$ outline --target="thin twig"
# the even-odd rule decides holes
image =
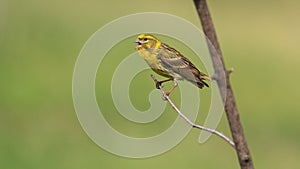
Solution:
[[[198,129],[206,131],[216,135],[220,137],[230,144],[234,149],[235,147],[235,145],[233,141],[232,141],[227,137],[223,134],[216,130],[204,127],[205,126],[198,125],[194,123],[180,111],[168,96],[161,86],[158,81],[155,77],[155,76],[151,74],[151,76],[155,83],[159,88],[163,95],[164,99],[166,99],[174,110],[190,125],[194,128],[198,128]]]

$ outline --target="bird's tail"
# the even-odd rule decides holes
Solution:
[[[204,86],[209,87],[209,86],[205,81],[201,80],[199,81],[197,81],[196,84],[198,87],[202,89]]]
[[[201,72],[200,71],[200,75],[199,80],[198,78],[196,83],[199,88],[203,88],[204,86],[209,87],[209,85],[203,80],[211,81],[210,77],[205,74]]]
[[[203,73],[200,74],[200,79],[203,80],[211,81],[211,78],[207,75]]]

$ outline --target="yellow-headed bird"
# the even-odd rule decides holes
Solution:
[[[204,80],[211,80],[208,76],[202,72],[198,70],[190,60],[183,56],[180,52],[164,43],[160,42],[157,38],[149,34],[142,34],[137,37],[136,41],[137,45],[136,48],[140,56],[144,59],[154,72],[158,74],[168,78],[167,80],[160,81],[159,84],[172,80],[174,81],[174,86],[165,94],[169,95],[176,87],[178,85],[177,80],[181,80],[185,79],[197,86],[197,87],[202,88],[205,86],[210,87]]]

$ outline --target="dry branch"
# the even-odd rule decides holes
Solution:
[[[225,103],[225,110],[227,118],[230,128],[232,136],[235,146],[241,169],[252,169],[254,168],[251,156],[247,144],[242,125],[240,119],[233,92],[229,79],[229,74],[234,70],[226,70],[220,47],[218,42],[217,37],[212,20],[210,14],[206,1],[207,0],[194,0],[195,5],[202,24],[203,30],[207,38],[208,38],[207,43],[212,44],[213,48],[208,44],[211,57],[215,71],[216,78],[221,94],[224,99]],[[222,83],[225,79],[226,83]],[[221,80],[220,77],[225,78]],[[225,76],[221,77],[225,74]]]

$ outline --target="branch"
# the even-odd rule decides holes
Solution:
[[[164,99],[168,101],[171,106],[180,116],[181,117],[190,125],[194,128],[198,128],[198,129],[206,131],[216,135],[220,137],[230,144],[234,149],[235,147],[235,145],[233,141],[232,141],[227,137],[223,134],[215,130],[198,125],[194,123],[179,110],[168,96],[158,81],[155,77],[155,76],[151,74],[151,76],[155,83],[159,88],[163,95]]]
[[[207,40],[208,45],[210,54],[213,64],[217,81],[221,95],[225,104],[225,110],[227,118],[230,128],[233,140],[235,144],[236,151],[239,161],[241,169],[252,169],[254,168],[251,156],[248,147],[240,119],[239,114],[231,85],[229,80],[229,76],[233,69],[227,71],[224,64],[224,60],[222,54],[217,38],[217,37],[207,4],[205,0],[194,0],[195,7],[200,18],[202,26],[204,33],[208,39]],[[227,83],[222,83],[223,80]]]

